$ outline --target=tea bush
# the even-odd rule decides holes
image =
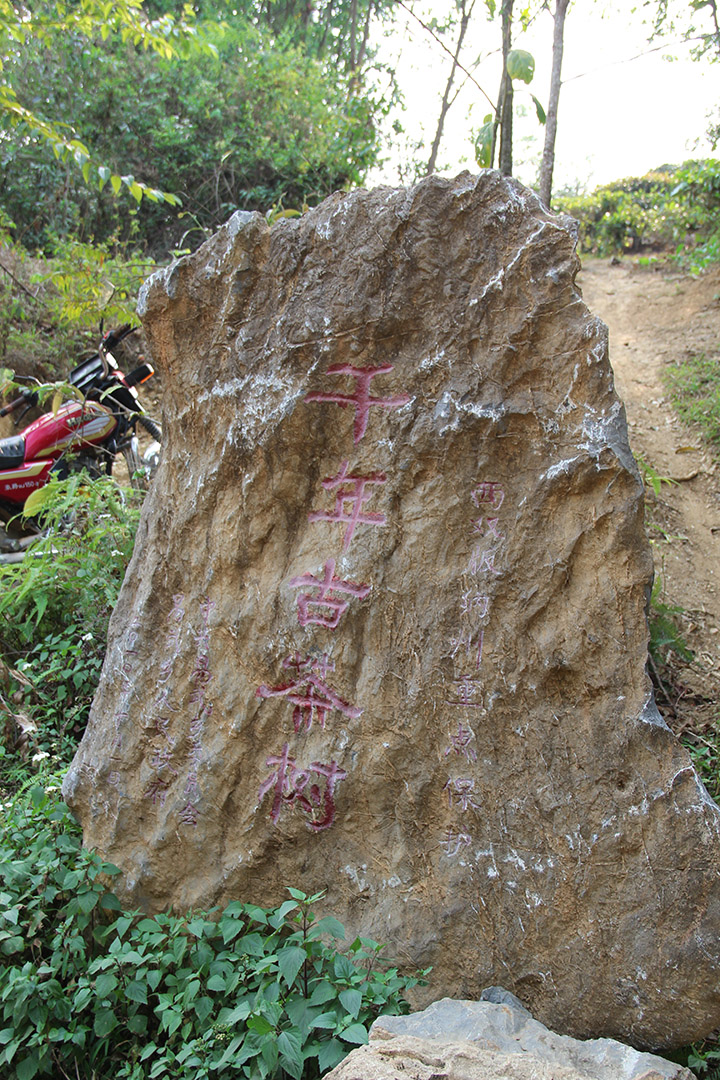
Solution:
[[[0,846],[0,1074],[27,1080],[42,1076],[80,1080],[139,1080],[167,1076],[175,1080],[312,1079],[337,1064],[355,1046],[367,1042],[369,1026],[381,1012],[407,1012],[403,994],[417,982],[380,962],[381,945],[358,937],[343,954],[327,939],[343,940],[344,928],[334,917],[317,917],[314,906],[322,899],[289,888],[290,898],[274,909],[237,901],[216,912],[148,917],[123,911],[106,883],[119,870],[82,849],[79,830],[66,808],[37,786],[2,810]]]
[[[572,215],[579,223],[581,250],[603,256],[616,253],[635,252],[646,249],[671,250],[692,269],[699,269],[718,256],[720,249],[720,160],[709,160],[689,161],[680,166],[665,166],[642,177],[619,180],[597,188],[592,194],[560,195],[553,199],[553,209]]]

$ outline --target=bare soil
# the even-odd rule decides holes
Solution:
[[[659,496],[648,490],[645,525],[653,545],[656,573],[662,577],[661,601],[684,609],[678,617],[683,637],[696,656],[689,666],[675,658],[657,696],[659,706],[676,732],[709,733],[715,723],[720,729],[720,462],[696,432],[679,421],[662,382],[665,366],[701,352],[720,357],[720,268],[693,279],[668,264],[646,267],[628,260],[587,259],[578,280],[588,307],[605,321],[609,329],[610,355],[618,391],[625,404],[633,453],[659,476],[676,482],[662,484]]]

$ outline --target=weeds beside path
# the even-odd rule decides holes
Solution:
[[[675,732],[691,741],[704,764],[703,773],[714,796],[720,794],[720,446],[711,449],[698,428],[688,427],[678,419],[667,389],[666,371],[701,354],[720,365],[720,268],[695,279],[669,265],[641,266],[627,260],[585,259],[578,281],[589,309],[608,323],[610,338],[610,359],[615,372],[617,389],[626,406],[632,451],[645,464],[648,475],[676,481],[659,485],[659,492],[648,491],[648,532],[653,542],[657,576],[662,580],[657,600],[670,608],[683,608],[677,618],[684,640],[696,656],[689,666],[671,654],[667,693],[657,692],[658,703]]]

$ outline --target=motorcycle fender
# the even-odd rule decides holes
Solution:
[[[68,448],[102,444],[115,429],[117,422],[111,411],[99,403],[87,400],[83,402],[72,402],[62,405],[55,414],[45,414],[22,431],[26,441],[26,455],[28,459],[55,458]]]

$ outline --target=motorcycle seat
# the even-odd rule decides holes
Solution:
[[[16,468],[24,465],[25,455],[25,437],[20,435],[0,439],[0,470]]]

